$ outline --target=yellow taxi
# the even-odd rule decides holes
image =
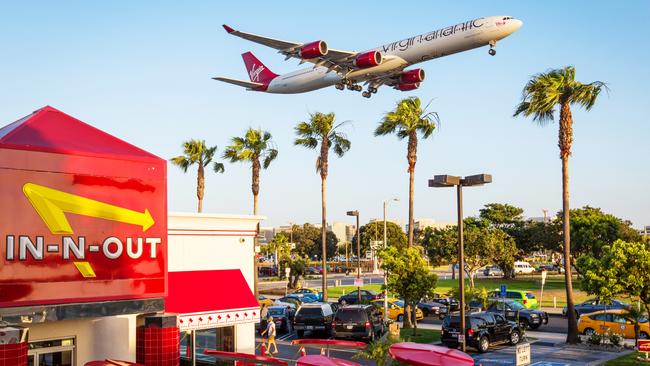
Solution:
[[[258,302],[260,306],[264,305],[267,307],[268,307],[274,304],[274,300],[268,298],[262,295],[259,295],[258,300]]]
[[[608,333],[615,333],[619,334],[625,338],[634,338],[634,322],[626,309],[610,309],[582,315],[578,320],[578,331],[583,334],[589,335],[595,332],[599,334]],[[647,318],[641,318],[639,324],[639,335],[641,339],[649,339],[650,333],[650,327]]]
[[[397,299],[388,299],[387,304],[388,314],[388,318],[392,320],[403,321],[404,317],[404,301]],[[371,300],[371,304],[378,308],[383,318],[383,313],[384,299]],[[422,310],[416,307],[416,319],[420,320],[424,318]]]

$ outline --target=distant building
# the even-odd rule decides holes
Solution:
[[[275,235],[275,228],[271,227],[262,227],[260,228],[259,239],[261,244],[265,244],[271,242],[273,239]]]
[[[433,229],[443,229],[447,227],[456,225],[456,222],[437,222],[433,219],[427,218],[419,218],[414,220],[414,230],[418,231],[423,230],[429,227]],[[405,225],[405,229],[408,233],[408,225],[409,224]]]
[[[334,233],[339,241],[339,243],[347,242],[351,242],[355,234],[356,230],[356,226],[352,225],[342,222],[334,222],[328,226],[328,230]]]

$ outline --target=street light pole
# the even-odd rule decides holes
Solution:
[[[388,311],[387,288],[387,273],[385,269],[383,273],[384,289],[383,293],[384,299],[383,309],[384,313],[384,322],[388,322]],[[383,231],[384,229],[383,236],[383,248],[386,249],[387,247],[387,205],[389,201],[383,201]],[[400,201],[396,198],[393,198],[392,201]]]
[[[361,271],[360,260],[360,238],[359,215],[359,211],[355,210],[356,211],[348,211],[347,214],[349,216],[355,216],[356,218],[356,223],[357,243],[357,282],[359,282],[360,278]],[[358,300],[357,304],[361,304],[361,297],[360,286],[357,286]]]
[[[458,251],[459,275],[459,289],[460,297],[459,301],[460,311],[460,323],[463,337],[465,336],[466,323],[465,320],[465,301],[464,296],[465,292],[464,285],[464,236],[463,227],[464,223],[463,220],[462,197],[462,184],[457,184],[457,201],[458,223],[458,238],[459,242]],[[462,351],[466,352],[466,343],[464,337],[461,348],[462,346]]]
[[[490,174],[480,174],[478,175],[467,176],[463,178],[457,176],[445,175],[436,175],[433,179],[429,180],[429,187],[451,187],[456,186],[457,190],[458,233],[458,252],[459,274],[459,285],[460,325],[459,343],[460,343],[462,352],[466,352],[466,329],[465,308],[464,269],[464,246],[463,217],[462,186],[469,186],[481,185],[493,182]]]

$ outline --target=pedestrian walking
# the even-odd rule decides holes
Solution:
[[[277,345],[275,341],[276,331],[275,323],[272,316],[269,316],[268,318],[266,330],[262,333],[263,337],[266,334],[268,338],[268,345],[267,349],[269,354],[277,354],[278,352]],[[274,350],[274,351],[271,350],[271,346],[273,346]]]

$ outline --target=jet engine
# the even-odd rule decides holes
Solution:
[[[377,51],[372,51],[364,53],[357,55],[357,56],[354,62],[355,66],[362,69],[367,68],[373,67],[381,64],[383,59],[381,53]]]
[[[401,83],[397,85],[396,88],[397,89],[401,91],[409,91],[414,90],[419,88],[420,84],[421,83]]]
[[[405,71],[401,74],[400,79],[400,83],[403,84],[412,84],[422,82],[425,78],[425,73],[423,69],[412,69],[414,70]]]
[[[300,50],[300,55],[302,59],[311,59],[321,57],[328,53],[328,47],[325,41],[317,41],[306,44]]]

